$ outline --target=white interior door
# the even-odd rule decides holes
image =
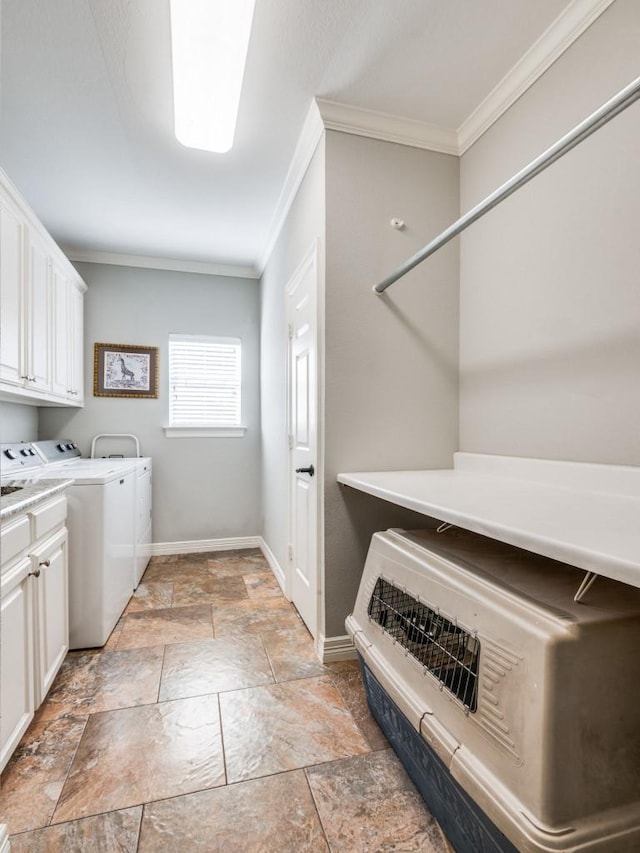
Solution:
[[[290,516],[289,539],[289,587],[291,599],[314,638],[317,634],[318,616],[318,435],[317,318],[317,253],[315,246],[299,267],[287,287],[289,335],[288,379]]]

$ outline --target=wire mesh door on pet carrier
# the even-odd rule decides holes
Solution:
[[[477,678],[480,643],[476,636],[383,578],[379,576],[369,602],[368,616],[376,622],[432,675],[471,712],[475,712],[477,705]]]

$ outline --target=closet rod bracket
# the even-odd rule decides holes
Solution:
[[[577,591],[574,597],[574,602],[580,602],[583,597],[592,585],[598,576],[597,574],[593,572],[587,571],[584,578]]]

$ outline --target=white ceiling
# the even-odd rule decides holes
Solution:
[[[457,130],[566,7],[566,0],[257,0],[234,149],[222,155],[184,149],[173,137],[168,0],[2,0],[0,163],[58,242],[78,250],[120,253],[257,268],[269,240],[275,209],[302,126],[314,96]]]

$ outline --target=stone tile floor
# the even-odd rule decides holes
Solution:
[[[446,853],[450,848],[367,709],[358,667],[354,661],[322,665],[315,655],[312,639],[292,606],[284,598],[259,550],[153,557],[138,590],[103,650],[70,652],[46,700],[1,777],[0,821],[9,824],[12,853],[113,853],[196,851],[237,853],[376,853],[382,851]]]

